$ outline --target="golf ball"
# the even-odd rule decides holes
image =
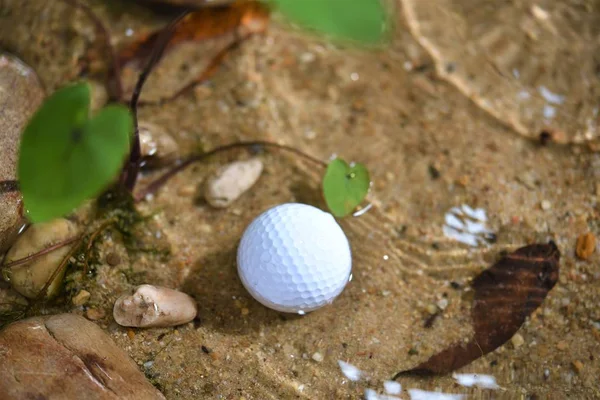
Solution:
[[[248,227],[242,237],[237,254],[238,273],[244,286],[255,299],[267,307],[280,311],[302,314],[319,308],[332,302],[342,291],[349,280],[351,272],[351,249],[345,234],[332,215],[310,205],[294,203],[287,203],[271,208],[257,217]]]

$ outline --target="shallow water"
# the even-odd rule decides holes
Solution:
[[[219,163],[248,156],[242,151],[193,166],[176,177],[151,200],[140,205],[142,212],[155,215],[143,234],[171,250],[170,258],[135,252],[127,254],[119,235],[105,236],[99,259],[114,251],[124,260],[120,266],[97,265],[94,281],[75,279],[70,289],[85,288],[92,293],[90,306],[105,309],[107,317],[98,321],[131,356],[168,398],[285,399],[361,398],[366,388],[381,390],[383,381],[470,334],[468,280],[495,260],[500,253],[535,241],[555,240],[563,255],[560,280],[547,299],[519,332],[525,343],[516,346],[510,343],[461,370],[495,375],[502,391],[459,388],[451,377],[401,380],[403,387],[471,394],[470,398],[593,398],[600,396],[598,384],[600,273],[597,253],[587,262],[574,258],[575,241],[581,233],[598,231],[597,99],[600,80],[597,73],[600,16],[597,3],[553,2],[520,2],[494,6],[482,1],[430,2],[403,0],[396,3],[398,30],[390,47],[379,51],[344,49],[290,31],[274,22],[267,34],[253,37],[233,53],[210,82],[165,105],[141,107],[139,119],[165,127],[185,150],[208,148],[240,140],[271,140],[295,146],[325,161],[333,154],[368,165],[374,182],[370,200],[375,206],[363,215],[341,221],[354,249],[353,279],[332,305],[301,317],[268,310],[248,296],[235,271],[235,249],[242,232],[252,219],[271,205],[294,201],[323,206],[319,190],[320,169],[291,156],[272,152],[260,154],[266,169],[255,187],[227,210],[215,210],[198,200],[194,190]],[[79,62],[96,35],[83,15],[57,2],[0,0],[0,44],[35,68],[49,91],[78,76]],[[136,330],[132,335],[112,321],[111,306],[120,294],[139,283],[152,283],[180,289],[199,300],[200,321],[174,329]],[[127,42],[128,36],[163,24],[168,20],[132,3],[87,1],[109,26],[116,45]],[[487,211],[486,227],[497,236],[496,244],[465,245],[443,235],[446,212],[462,205]],[[149,94],[172,90],[172,78],[165,67],[149,81]],[[371,381],[351,382],[341,373],[337,360],[347,361],[366,372]],[[445,298],[449,304],[430,329],[424,327],[429,308]],[[542,147],[537,138],[544,128],[559,142]],[[169,64],[183,63],[186,49],[170,57]],[[61,310],[82,313],[84,308],[64,305]],[[573,361],[583,362],[582,371],[573,370]],[[312,359],[314,352],[323,355],[321,363]]]

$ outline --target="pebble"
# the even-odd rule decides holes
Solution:
[[[551,208],[551,204],[550,201],[546,200],[542,200],[540,204],[541,208],[541,209],[545,211],[550,209]]]
[[[447,307],[449,303],[448,299],[445,298],[441,298],[443,299],[438,300],[436,304],[439,309],[441,310],[445,310]]]
[[[524,343],[524,338],[518,333],[511,338],[511,342],[513,346],[515,349],[521,347]]]
[[[162,127],[143,121],[139,122],[139,135],[142,157],[146,165],[151,166],[158,166],[167,164],[175,159],[179,152],[179,146],[172,136],[167,133]]]
[[[589,232],[579,236],[576,243],[576,256],[583,260],[587,260],[595,251],[596,245],[596,239],[594,233]]]
[[[315,361],[320,363],[321,362],[323,361],[324,357],[320,352],[315,352],[312,356],[311,358]]]
[[[38,257],[26,263],[15,266],[7,270],[6,276],[15,290],[24,296],[30,298],[36,298],[70,250],[72,245],[68,245]],[[8,252],[5,259],[5,264],[29,256],[53,245],[76,236],[77,232],[76,225],[67,219],[60,218],[49,222],[33,225],[20,235]],[[61,286],[65,270],[57,275],[47,289],[45,296],[49,298],[57,294]]]
[[[584,367],[584,365],[581,361],[577,360],[576,360],[572,362],[572,366],[574,370],[577,374],[579,374],[583,371]]]
[[[428,304],[426,308],[426,311],[430,314],[432,315],[437,313],[438,311],[438,306],[435,304]]]
[[[90,292],[89,292],[85,290],[81,290],[79,293],[72,298],[72,303],[77,306],[80,306],[85,304],[89,299],[91,295]]]
[[[106,257],[106,263],[110,266],[116,266],[120,264],[121,260],[118,254],[111,252]]]
[[[561,341],[557,343],[556,348],[561,351],[566,350],[568,346],[566,342],[565,341]]]
[[[249,309],[247,308],[243,308],[241,309],[241,313],[244,317],[245,316],[249,314]]]
[[[255,158],[247,161],[239,161],[223,166],[213,175],[206,182],[204,194],[206,201],[212,206],[218,208],[224,208],[229,206],[245,192],[253,186],[259,178],[263,170],[263,163],[259,159]]]
[[[137,327],[165,327],[181,325],[191,321],[197,316],[197,306],[195,300],[186,294],[169,288],[145,284],[137,287],[133,295],[123,295],[115,302],[113,310],[113,317],[120,326]]]
[[[90,320],[94,321],[99,320],[105,317],[106,315],[105,311],[102,309],[95,308],[91,308],[86,311],[86,317]]]

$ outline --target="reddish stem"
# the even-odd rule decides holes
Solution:
[[[143,190],[134,197],[136,202],[140,201],[149,195],[153,194],[171,178],[192,164],[206,159],[217,154],[238,149],[260,146],[289,152],[308,160],[322,167],[327,168],[327,163],[308,154],[296,148],[289,146],[266,141],[251,141],[249,142],[242,142],[234,143],[218,147],[210,151],[200,154],[193,155],[181,162],[156,180],[151,183]]]
[[[49,253],[59,249],[72,243],[80,239],[79,235],[78,237],[70,238],[64,241],[55,244],[30,255],[26,257],[13,261],[2,266],[3,269],[6,269],[26,263],[42,256]]]

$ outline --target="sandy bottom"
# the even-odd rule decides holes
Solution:
[[[226,161],[248,158],[248,152],[233,152],[193,166],[176,177],[152,199],[139,205],[141,212],[152,216],[138,235],[140,243],[153,251],[127,251],[120,236],[113,231],[104,233],[94,276],[84,280],[78,271],[69,273],[71,295],[84,288],[93,294],[85,307],[73,307],[67,298],[54,309],[85,314],[88,307],[104,311],[105,316],[97,320],[169,399],[359,399],[369,387],[382,392],[384,380],[471,334],[469,279],[495,261],[502,251],[553,238],[562,252],[560,279],[544,303],[521,328],[516,339],[460,371],[495,375],[501,391],[460,388],[451,377],[399,380],[404,387],[468,394],[470,398],[543,399],[599,399],[600,309],[600,271],[598,253],[585,262],[574,257],[576,237],[589,231],[597,233],[600,157],[594,151],[596,118],[588,132],[588,97],[598,89],[599,77],[584,75],[593,59],[587,35],[598,35],[577,22],[577,15],[598,15],[564,3],[548,10],[555,32],[531,5],[487,7],[471,18],[462,17],[476,2],[463,0],[452,11],[445,1],[429,8],[409,1],[397,3],[397,32],[389,47],[380,51],[344,50],[273,24],[267,34],[254,37],[232,53],[212,81],[165,105],[141,107],[139,119],[164,127],[187,152],[242,140],[271,140],[291,145],[326,161],[333,154],[368,165],[373,178],[372,209],[362,216],[341,221],[353,248],[353,279],[335,303],[303,317],[275,312],[257,303],[244,289],[236,274],[235,250],[243,230],[263,209],[292,200],[323,207],[319,187],[322,170],[295,157],[275,152],[259,153],[266,169],[256,185],[227,210],[215,210],[199,199],[200,187],[207,174]],[[20,10],[24,22],[41,8],[48,9],[48,24],[32,27],[34,37],[49,29],[72,32],[61,39],[50,37],[43,46],[0,27],[0,43],[36,68],[49,90],[72,78],[75,57],[94,35],[83,16],[56,5],[21,5],[19,0],[4,0],[6,9]],[[113,323],[111,306],[120,294],[143,282],[184,290],[199,301],[199,320],[175,329],[128,330]],[[498,236],[495,244],[465,245],[443,235],[444,215],[453,207],[465,205],[486,210],[488,228]],[[131,3],[87,1],[109,26],[119,44],[127,40],[127,28],[140,33],[168,20]],[[540,52],[553,35],[572,42],[571,51],[584,61],[580,73],[559,63],[562,40]],[[539,39],[518,36],[530,25],[504,25],[491,15],[508,17],[515,15],[533,25]],[[491,58],[478,69],[462,47],[476,41]],[[364,371],[367,379],[352,383],[341,373],[337,360],[347,361]],[[524,42],[510,57],[501,57],[509,46],[499,46],[500,37]],[[561,103],[548,102],[538,90],[541,85],[567,98]],[[541,146],[537,138],[541,129],[550,129],[560,142]],[[447,43],[433,31],[464,35],[468,41]],[[479,40],[484,23],[507,34]],[[539,116],[541,103],[555,108],[556,119]],[[110,252],[120,255],[122,262],[114,268],[103,262]],[[445,308],[429,329],[423,325],[441,303]],[[528,89],[533,102],[520,103],[513,96]],[[574,27],[568,38],[562,29],[567,13]],[[163,74],[158,72],[149,86],[161,88]],[[589,78],[586,85],[572,85],[568,94],[564,85]],[[489,65],[509,74],[490,75]],[[464,22],[451,25],[447,14]],[[579,100],[579,113],[569,114]],[[146,175],[140,188],[155,175]],[[512,69],[522,71],[518,80]]]

